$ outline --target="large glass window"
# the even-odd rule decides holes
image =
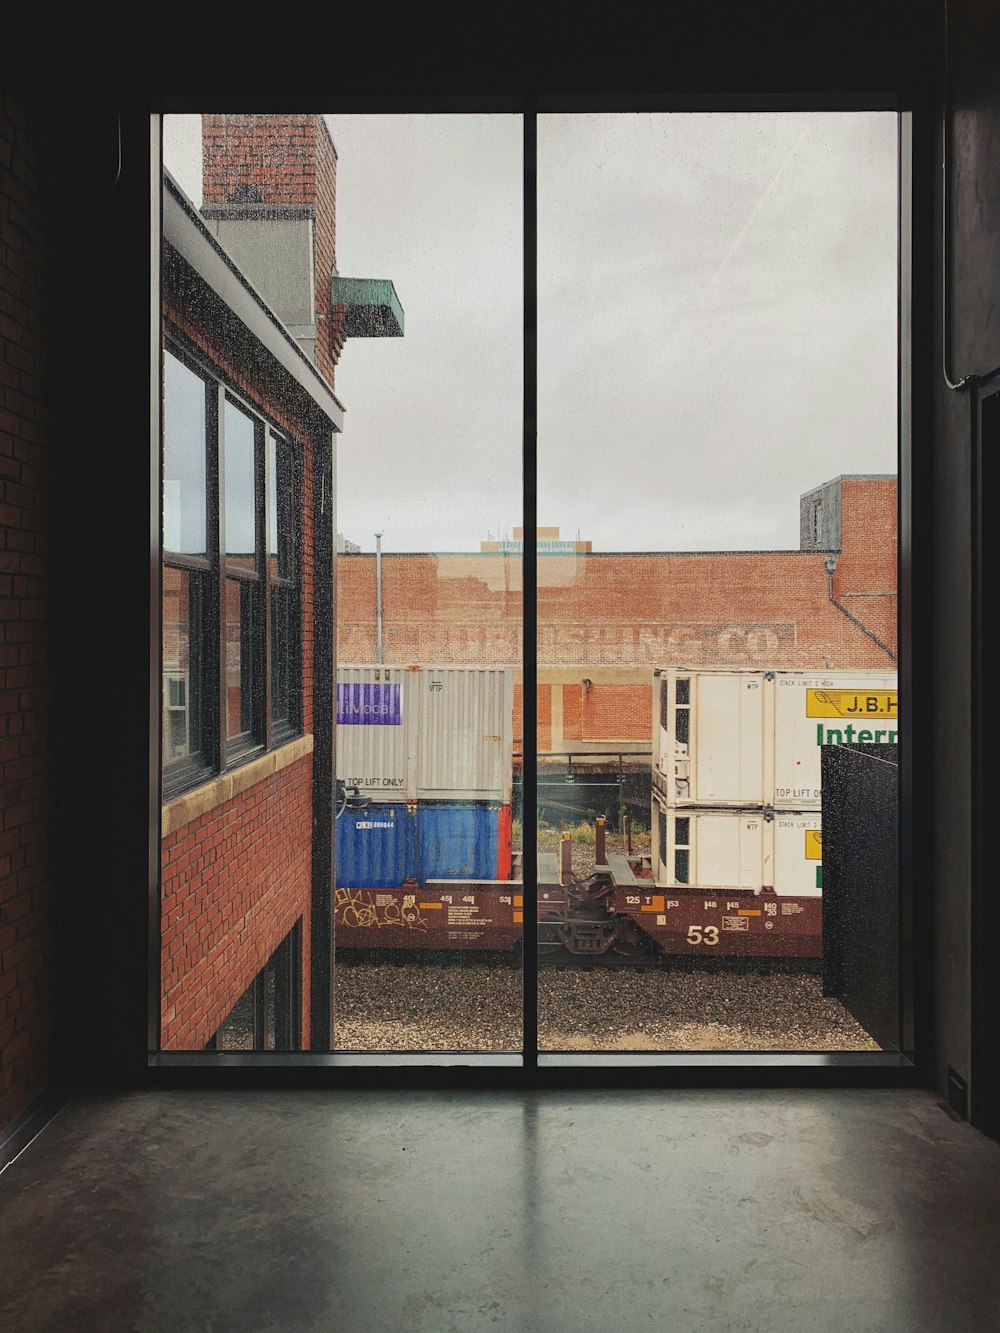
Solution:
[[[748,113],[542,114],[538,121],[538,515],[576,540],[538,543],[540,1045],[549,1050],[875,1050],[882,1044],[829,985],[822,851],[821,753],[826,745],[893,745],[897,737],[897,117],[891,113]],[[896,920],[895,884],[886,877],[871,886],[876,917]],[[858,914],[840,913],[844,928],[861,930]]]
[[[341,172],[337,200],[338,267],[343,271],[391,272],[406,314],[405,337],[392,343],[349,339],[337,376],[349,418],[338,460],[337,516],[344,537],[337,564],[337,775],[343,785],[336,826],[334,1040],[338,1050],[513,1053],[522,1046],[520,813],[515,807],[515,746],[520,747],[522,543],[511,539],[521,505],[523,278],[522,121],[515,115],[329,117]],[[396,192],[405,180],[407,207],[399,211]]]
[[[163,746],[167,795],[183,791],[208,773],[254,769],[217,793],[211,809],[172,829],[164,863],[177,883],[185,855],[214,857],[203,898],[210,912],[231,889],[209,1032],[245,1028],[258,1004],[247,984],[276,935],[274,902],[309,895],[302,973],[334,1016],[313,1049],[586,1059],[586,1052],[873,1052],[894,1047],[883,1024],[877,1033],[831,979],[831,922],[855,930],[852,914],[833,911],[835,891],[823,858],[822,756],[826,747],[897,745],[897,637],[899,124],[895,112],[203,116],[191,144],[200,243],[243,267],[299,388],[267,372],[273,349],[243,346],[227,361],[233,324],[212,304],[176,320],[164,380]],[[308,396],[333,390],[350,410],[334,465],[307,403],[308,435],[288,426]],[[263,762],[280,741],[299,738],[287,770]],[[870,910],[898,919],[895,884]],[[538,189],[525,237],[523,191]]]

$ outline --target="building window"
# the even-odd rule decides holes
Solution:
[[[164,799],[169,799],[223,768],[290,738],[301,730],[300,461],[296,447],[220,381],[213,371],[172,344],[164,357],[163,553],[163,642],[162,709]]]
[[[225,1051],[288,1051],[301,1049],[301,945],[302,929],[300,920],[279,945],[206,1045],[206,1049]]]
[[[209,384],[187,364],[168,352],[164,361],[163,532],[162,719],[165,786],[177,791],[198,781],[210,767],[211,738],[205,725],[208,678],[206,615],[212,572],[208,523],[210,471],[209,464]]]
[[[270,716],[272,740],[278,741],[297,732],[298,689],[297,683],[301,676],[301,649],[298,571],[298,526],[295,499],[300,492],[297,475],[298,456],[289,441],[270,430],[267,437],[267,585],[270,608]]]

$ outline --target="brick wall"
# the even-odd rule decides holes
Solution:
[[[330,279],[336,264],[336,179],[337,155],[324,118],[313,114],[283,115],[207,114],[202,117],[203,199],[205,206],[252,210],[257,205],[307,208],[313,217],[313,274],[317,326],[316,367],[333,387],[336,367],[344,346],[346,313],[343,307],[332,307]]]
[[[830,601],[825,552],[587,554],[538,557],[539,748],[561,749],[569,740],[647,742],[650,737],[650,678],[654,665],[728,666],[782,669],[892,669],[889,657]],[[522,664],[520,560],[494,553],[383,555],[383,651],[389,664]],[[843,494],[843,542],[833,593],[892,649],[896,641],[896,484],[894,479],[845,479]],[[375,556],[349,553],[338,560],[338,643],[341,662],[363,663],[376,660]],[[589,693],[579,694],[584,677],[593,681]],[[561,690],[561,708],[553,706],[553,690]]]
[[[316,151],[317,117],[310,114],[288,115],[217,114],[203,116],[203,200],[206,205],[244,205],[263,204],[312,205],[316,196]]]
[[[895,647],[896,634],[897,540],[897,484],[895,478],[849,478],[843,480],[841,494],[842,547],[834,577],[834,595],[890,647]]]
[[[336,179],[337,155],[325,121],[317,117],[314,139],[316,176],[314,254],[314,266],[316,289],[316,306],[319,326],[316,361],[318,370],[333,386],[335,369],[346,339],[346,312],[344,307],[332,307],[330,279],[336,264]]]
[[[161,853],[161,1047],[173,1050],[202,1048],[295,922],[302,919],[303,952],[301,1030],[308,1041],[309,1009],[312,848],[312,759],[309,755],[164,837]],[[262,414],[294,440],[301,450],[303,486],[303,731],[309,735],[313,726],[313,611],[314,607],[313,446],[308,428],[289,408],[274,377],[261,375],[257,365],[244,363],[238,343],[221,344],[215,331],[176,302],[168,290],[165,311],[167,326],[184,336]]]
[[[309,910],[311,886],[311,759],[309,755],[164,837],[162,849],[161,970],[161,1044],[164,1049],[201,1049],[298,919],[303,921],[303,989],[302,1032],[309,1031]]]
[[[0,93],[0,688],[0,1131],[44,1092],[52,1078],[54,885],[47,853],[55,835],[48,793],[51,777],[47,753],[50,741],[46,615],[49,607],[49,545],[47,521],[50,458],[48,421],[43,402],[46,385],[46,270],[42,222],[38,204],[40,164],[30,125],[15,100]]]

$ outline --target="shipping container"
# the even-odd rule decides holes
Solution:
[[[441,803],[408,805],[404,802],[372,802],[367,810],[345,809],[336,820],[336,884],[348,888],[398,888],[408,881],[421,884],[430,879],[479,880],[509,879],[511,868],[509,807],[497,807],[482,803]]]
[[[670,807],[655,790],[652,799],[651,853],[655,885],[673,889],[722,890],[817,898],[822,894],[821,829],[820,812],[803,813]]]
[[[511,668],[348,665],[337,667],[337,779],[374,803],[486,801],[509,807],[512,787],[513,672]]]
[[[455,949],[512,949],[520,937],[521,885],[511,881],[511,816],[509,806],[498,807],[484,803],[438,803],[372,802],[366,811],[343,810],[336,822],[335,949]]]
[[[897,743],[898,733],[898,681],[895,672],[814,672],[667,668],[654,670],[652,783],[667,805],[679,807],[772,807],[776,810],[801,811],[819,810],[821,745],[829,743]]]

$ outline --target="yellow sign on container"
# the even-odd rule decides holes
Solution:
[[[806,716],[811,717],[864,718],[885,717],[898,718],[898,690],[880,690],[830,689],[810,688],[806,690],[807,697]]]
[[[815,830],[807,829],[805,832],[805,858],[808,860],[822,860],[822,835],[820,830]]]

